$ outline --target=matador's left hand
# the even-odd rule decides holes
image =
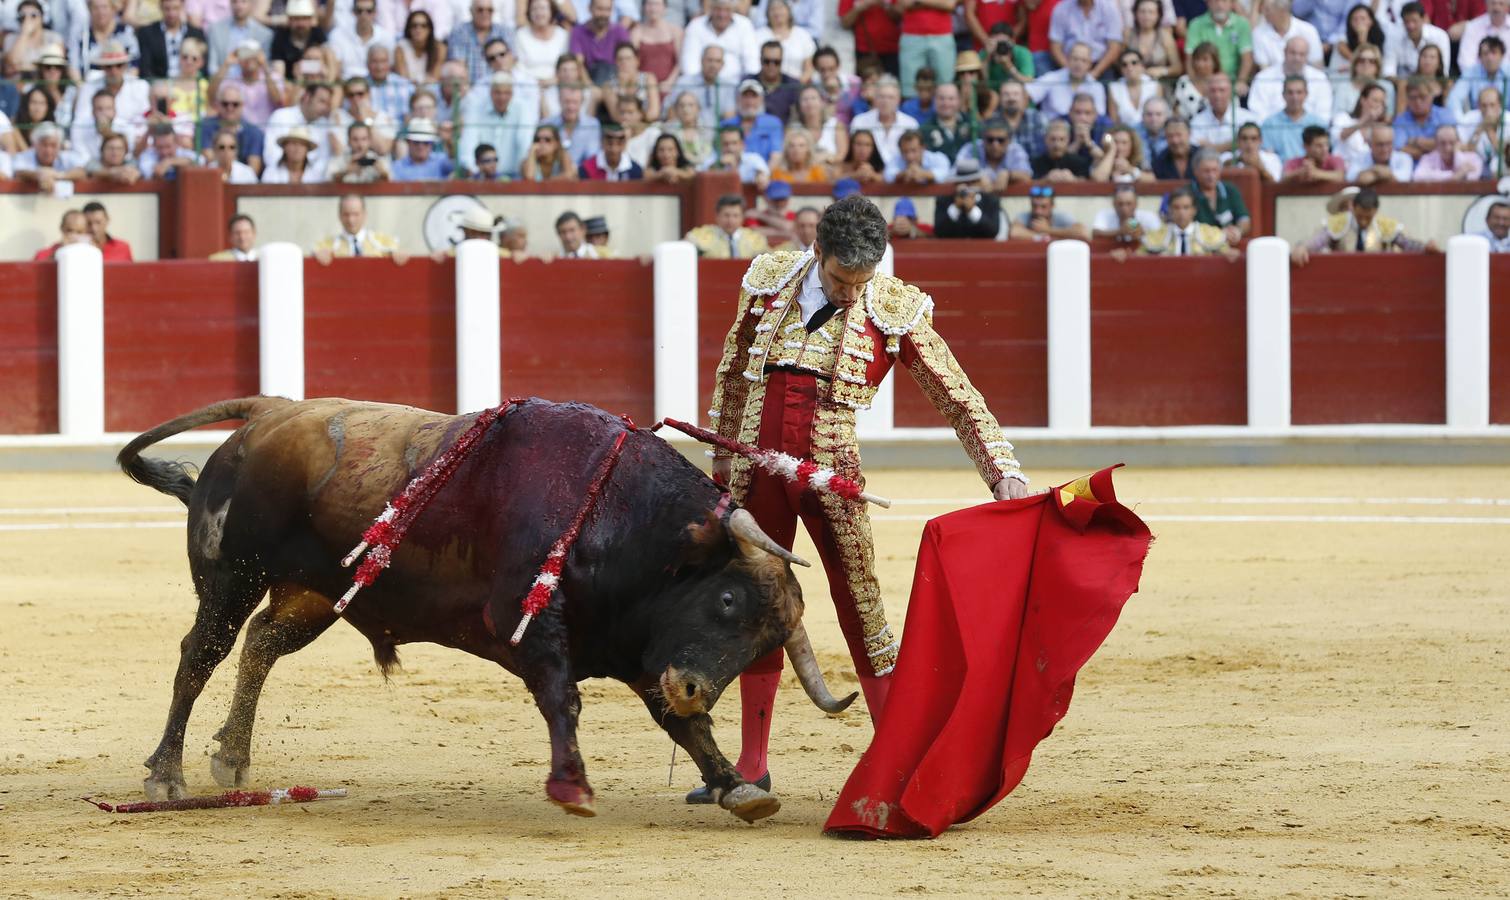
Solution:
[[[994,485],[992,489],[994,499],[999,500],[1018,499],[1028,496],[1029,492],[1026,485],[1018,479],[1012,478],[1003,478]]]

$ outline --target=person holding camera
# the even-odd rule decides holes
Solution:
[[[983,43],[983,51],[986,55],[986,78],[993,91],[998,90],[1001,84],[1009,80],[1029,82],[1035,78],[1036,70],[1032,55],[1025,47],[1014,40],[1011,26],[1005,23],[996,23]]]
[[[980,185],[981,175],[979,163],[972,159],[964,159],[957,164],[954,176],[955,194],[949,203],[939,202],[935,204],[934,234],[939,238],[996,239],[1001,229],[1001,214],[999,197],[983,192]]]
[[[352,184],[365,184],[390,181],[392,175],[388,160],[375,149],[371,125],[357,120],[347,127],[348,153],[333,158],[329,165],[329,181]]]
[[[1145,235],[1152,232],[1162,224],[1156,212],[1139,208],[1136,187],[1130,183],[1120,183],[1114,190],[1111,207],[1100,210],[1092,221],[1092,236],[1096,238],[1113,239],[1121,246],[1135,248],[1140,245]]]

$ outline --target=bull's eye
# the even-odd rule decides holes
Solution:
[[[724,591],[721,596],[720,599],[725,609],[732,609],[734,605],[734,597],[733,593],[729,591]]]

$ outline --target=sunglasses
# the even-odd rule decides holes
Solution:
[[[220,106],[227,108],[240,108],[244,104],[240,101],[220,100],[219,102]]]
[[[375,7],[354,7],[355,13],[359,15],[375,13]]]
[[[1029,196],[1035,198],[1052,198],[1056,195],[1052,186],[1039,186],[1035,185],[1030,187]]]
[[[364,90],[362,91],[348,90],[346,95],[350,98],[362,98],[368,96],[368,92]]]
[[[477,162],[482,165],[490,165],[497,164],[498,160],[497,157],[484,157]]]
[[[238,149],[235,143],[229,144],[219,144],[215,146],[215,150],[230,151],[235,151]]]
[[[490,62],[500,60],[507,56],[506,52],[498,52],[486,56],[486,60]]]
[[[1009,138],[1005,136],[985,136],[983,139],[984,143],[991,144],[1004,144],[1008,142]]]
[[[761,65],[780,65],[783,61],[779,58],[761,58]]]

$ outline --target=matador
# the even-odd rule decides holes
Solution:
[[[855,412],[868,408],[887,372],[900,363],[950,424],[996,499],[1024,497],[1027,481],[995,419],[931,323],[932,299],[914,286],[875,271],[886,248],[887,225],[878,208],[856,194],[827,207],[811,250],[766,253],[753,260],[742,282],[736,314],[716,375],[709,418],[720,435],[816,462],[852,479],[861,480]],[[732,495],[774,540],[790,550],[799,518],[816,544],[873,723],[882,711],[900,642],[886,618],[874,569],[870,524],[864,502],[809,492],[723,451],[714,451],[713,473],[728,484]],[[767,755],[772,711],[784,661],[779,648],[751,664],[741,676],[742,746],[737,768],[746,779],[769,790]],[[689,793],[688,803],[713,802],[705,787]]]

